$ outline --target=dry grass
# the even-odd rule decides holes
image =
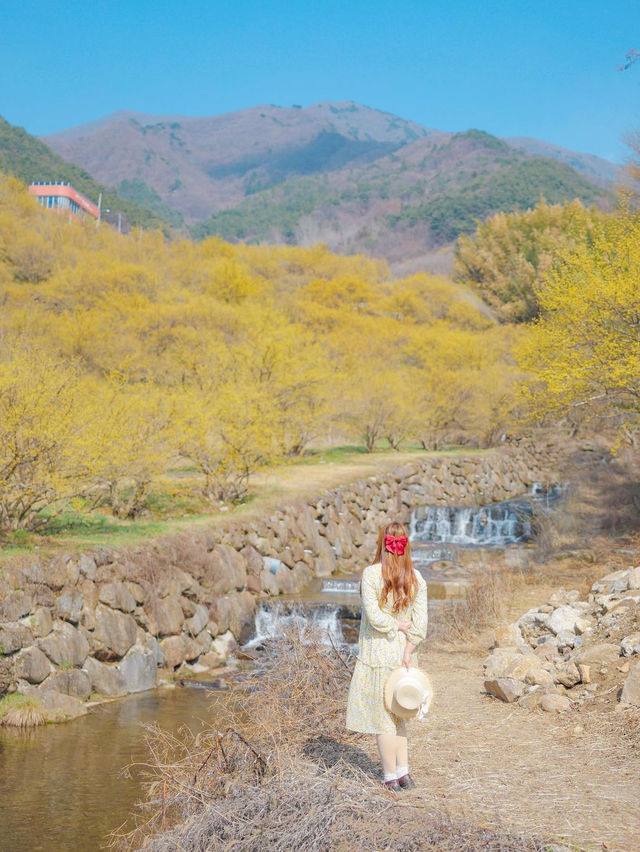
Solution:
[[[435,809],[416,797],[397,798],[380,787],[378,766],[360,745],[373,740],[344,730],[344,711],[352,661],[338,649],[322,645],[317,634],[289,633],[267,648],[261,668],[234,689],[226,707],[229,725],[223,732],[211,729],[194,736],[185,731],[175,738],[158,730],[149,731],[148,796],[134,831],[114,835],[113,845],[128,850],[211,852],[221,850],[290,852],[296,848],[307,852],[396,850],[400,852],[541,852],[546,846],[536,839],[514,831],[481,825],[465,817],[452,818],[441,808]]]
[[[8,727],[23,728],[29,728],[44,724],[46,720],[38,701],[35,699],[17,692],[6,696],[0,699],[0,725]]]
[[[482,572],[478,572],[474,574],[463,598],[445,601],[439,611],[437,620],[430,632],[432,640],[444,643],[468,642],[478,638],[482,631],[489,627],[494,627],[505,620],[505,604],[515,585],[519,580],[519,575],[505,568],[489,568]]]

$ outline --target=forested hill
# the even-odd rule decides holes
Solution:
[[[130,189],[125,186],[123,192],[119,193],[98,182],[82,167],[66,161],[41,141],[20,128],[11,124],[0,116],[0,171],[13,175],[28,185],[33,181],[66,181],[96,204],[101,192],[104,218],[114,220],[118,213],[122,214],[129,225],[147,227],[179,226],[182,222],[182,215],[169,208],[155,192],[140,182],[132,181]]]
[[[63,157],[80,164],[97,178],[131,195],[151,187],[167,206],[182,213],[196,236],[219,234],[230,240],[308,245],[321,240],[337,252],[364,252],[396,261],[419,258],[451,242],[458,234],[474,230],[475,222],[499,210],[509,211],[531,207],[543,196],[552,203],[577,198],[587,204],[606,205],[610,193],[606,183],[615,173],[615,166],[603,160],[542,143],[534,150],[535,140],[502,140],[478,130],[453,134],[427,128],[385,112],[349,102],[317,104],[308,108],[263,106],[209,118],[118,113],[45,139]]]
[[[291,178],[277,187],[252,194],[237,206],[219,212],[193,229],[196,236],[220,234],[224,239],[309,244],[321,240],[340,253],[361,251],[393,261],[414,257],[452,242],[459,234],[474,232],[477,222],[498,211],[512,211],[533,207],[542,196],[553,204],[576,198],[587,204],[606,205],[611,193],[591,183],[568,166],[552,159],[532,157],[479,130],[459,134],[441,135],[414,142],[373,163],[324,175]]]

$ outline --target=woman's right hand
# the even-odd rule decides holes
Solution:
[[[410,621],[407,621],[403,622],[399,622],[398,629],[398,630],[408,636],[408,632],[411,627],[412,622]]]

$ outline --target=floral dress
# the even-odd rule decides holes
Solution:
[[[356,664],[350,686],[347,704],[346,727],[350,730],[368,734],[396,733],[396,726],[401,720],[385,708],[383,697],[384,684],[390,672],[401,665],[406,641],[405,634],[397,629],[399,622],[408,621],[413,622],[407,637],[416,646],[426,638],[428,618],[427,584],[423,577],[417,572],[418,588],[416,596],[411,604],[394,615],[392,611],[392,594],[382,607],[380,601],[383,584],[381,563],[365,567],[362,576],[362,611]]]

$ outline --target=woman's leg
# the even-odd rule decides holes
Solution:
[[[405,790],[415,787],[415,784],[409,773],[408,758],[408,743],[405,722],[399,722],[396,727],[396,763],[397,781],[400,788]]]
[[[395,734],[385,734],[376,734],[378,750],[382,764],[384,781],[388,781],[393,780],[397,777],[396,772],[396,742],[397,738]]]
[[[408,742],[405,722],[403,721],[396,724],[395,747],[395,756],[397,777],[399,778],[408,774]]]

